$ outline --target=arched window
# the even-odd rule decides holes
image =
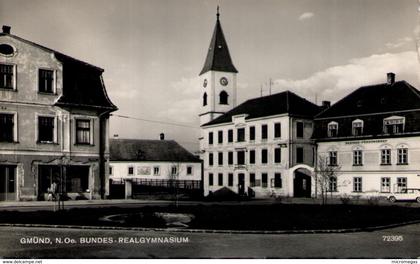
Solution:
[[[203,98],[203,106],[206,106],[207,104],[207,93],[204,93]]]
[[[228,103],[228,96],[227,92],[223,91],[221,93],[220,91],[219,98],[219,102],[220,104],[224,104],[227,105]]]

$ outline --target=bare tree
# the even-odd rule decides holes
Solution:
[[[320,189],[320,192],[322,200],[322,204],[325,205],[328,199],[328,192],[332,197],[332,192],[336,191],[337,185],[337,178],[340,174],[341,166],[337,165],[331,165],[327,156],[318,155],[315,170],[316,179],[317,185]]]
[[[173,166],[170,166],[168,176],[169,174],[169,178],[171,189],[173,190],[175,201],[175,206],[178,207],[179,203],[178,199],[179,187],[179,177],[182,169],[181,162],[175,162],[171,165]]]

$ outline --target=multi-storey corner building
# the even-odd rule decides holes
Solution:
[[[218,13],[217,20],[204,66],[200,74],[202,82],[202,104],[200,116],[201,131],[200,146],[204,169],[203,183],[205,196],[223,188],[227,188],[241,195],[253,194],[257,197],[269,196],[273,194],[295,196],[309,196],[313,193],[312,186],[311,172],[314,161],[315,150],[314,143],[311,139],[313,127],[312,118],[323,109],[291,92],[286,92],[249,100],[236,107],[237,84],[236,77],[238,72],[233,64],[221,26]]]
[[[173,188],[177,188],[180,193],[197,194],[202,195],[202,173],[201,160],[189,152],[173,140],[164,140],[164,135],[161,133],[161,140],[133,139],[110,139],[110,165],[109,169],[110,181],[110,194],[112,198],[129,198],[142,194],[165,193],[170,192]]]
[[[329,165],[341,167],[337,177],[331,179],[330,190],[337,195],[385,195],[390,192],[399,192],[407,188],[420,188],[420,92],[405,81],[395,81],[394,73],[388,73],[386,83],[362,87],[356,90],[339,101],[328,109],[316,116],[314,137],[318,145],[318,155],[325,157]]]
[[[102,78],[103,69],[97,67],[11,34],[9,26],[3,26],[3,31],[0,35],[0,200],[45,200],[47,191],[53,182],[58,183],[59,191],[66,192],[71,199],[95,199],[105,195],[107,171],[105,162],[108,158],[108,125],[109,113],[117,109],[108,98]]]

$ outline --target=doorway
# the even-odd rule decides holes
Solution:
[[[239,173],[238,176],[238,194],[240,195],[244,195],[245,193],[245,174],[241,173]]]
[[[294,197],[306,197],[310,198],[311,196],[311,178],[309,170],[308,172],[304,169],[299,169],[295,171],[294,176]]]
[[[16,166],[12,165],[0,165],[0,201],[12,201],[16,200]]]

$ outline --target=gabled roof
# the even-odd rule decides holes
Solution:
[[[243,114],[247,114],[246,119],[250,119],[288,113],[289,115],[312,118],[322,110],[322,108],[303,98],[290,91],[286,91],[280,93],[248,100],[221,116],[203,125],[205,126],[223,123],[228,123],[232,122],[232,116]]]
[[[316,119],[321,118],[325,118],[374,113],[393,112],[416,109],[420,109],[420,92],[405,81],[399,81],[392,84],[386,83],[361,87],[348,95],[336,103],[326,110],[317,115]]]
[[[66,106],[73,106],[90,108],[105,109],[113,111],[117,110],[117,107],[112,103],[107,94],[102,77],[103,69],[83,61],[74,58],[52,49],[14,35],[6,33],[0,33],[0,36],[8,36],[20,41],[54,54],[55,58],[63,64],[63,93],[57,101],[56,105],[65,107]]]
[[[219,19],[219,13],[217,13],[217,19],[212,38],[210,44],[206,59],[202,70],[199,75],[203,75],[202,74],[212,70],[219,71],[228,72],[232,72],[236,73],[238,72],[232,62],[227,43],[225,39],[221,25]]]
[[[110,161],[153,161],[176,162],[200,162],[200,160],[176,142],[172,140],[156,140],[134,139],[110,139]]]

